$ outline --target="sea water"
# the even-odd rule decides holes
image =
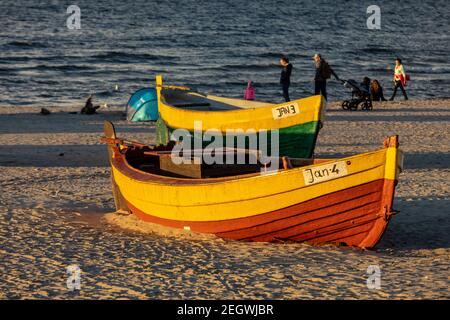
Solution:
[[[287,55],[293,64],[291,98],[299,98],[313,94],[314,67],[312,57],[315,52],[320,52],[342,79],[356,79],[359,83],[365,75],[380,81],[388,98],[391,94],[394,59],[398,56],[403,59],[405,70],[411,77],[407,90],[411,99],[450,97],[450,32],[449,21],[450,2],[445,0],[404,1],[400,2],[377,1],[380,11],[380,29],[370,30],[367,25],[369,1],[295,1],[189,0],[157,1],[139,0],[131,2],[114,0],[41,1],[1,0],[0,5],[0,105],[27,105],[46,106],[82,104],[89,94],[94,93],[97,104],[125,105],[130,95],[137,89],[154,86],[154,76],[161,73],[169,84],[186,85],[202,92],[233,97],[242,97],[248,80],[253,81],[256,91],[256,100],[282,102],[278,61],[281,54]],[[331,80],[328,87],[330,101],[349,97],[350,93],[339,81]],[[66,11],[71,4],[80,8],[80,28],[70,28],[68,21],[72,13]]]

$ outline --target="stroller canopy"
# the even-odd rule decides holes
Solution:
[[[156,121],[158,118],[157,94],[155,88],[142,88],[134,93],[130,98],[127,104],[126,111],[127,116],[127,120],[133,122],[152,121]]]

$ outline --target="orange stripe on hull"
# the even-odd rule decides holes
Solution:
[[[170,227],[179,228],[189,227],[191,231],[215,234],[220,237],[228,239],[251,241],[260,241],[269,242],[285,240],[318,244],[325,243],[343,243],[348,245],[368,248],[372,247],[378,242],[385,230],[389,219],[387,213],[391,211],[394,187],[394,180],[381,179],[372,182],[329,194],[285,208],[251,217],[221,221],[194,222],[190,221],[177,221],[159,218],[143,212],[128,203],[129,210],[143,220]]]

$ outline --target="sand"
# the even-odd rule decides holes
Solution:
[[[316,247],[300,244],[239,243],[183,231],[176,232],[141,222],[131,215],[115,215],[105,146],[98,141],[104,119],[114,121],[121,136],[146,142],[154,142],[154,124],[128,124],[121,118],[121,109],[102,109],[99,115],[88,116],[68,114],[72,109],[54,107],[50,116],[38,115],[39,107],[0,107],[0,299],[68,299],[119,299],[344,299],[449,299],[450,218],[450,99],[377,103],[372,112],[350,112],[341,110],[338,103],[331,103],[328,107],[326,122],[318,140],[316,154],[326,156],[341,156],[370,150],[380,147],[385,136],[399,133],[401,147],[406,153],[405,168],[396,192],[395,208],[401,211],[394,217],[385,235],[375,250],[367,251],[343,247],[324,246]],[[66,268],[74,263],[81,268],[81,290],[68,291]],[[381,288],[369,289],[366,284],[368,265],[378,265],[381,271]]]

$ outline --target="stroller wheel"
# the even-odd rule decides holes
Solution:
[[[364,101],[361,105],[361,109],[364,110],[371,110],[373,109],[372,104],[370,100],[368,100]]]
[[[349,104],[349,109],[354,111],[357,110],[359,101],[357,100],[355,101],[351,101]]]
[[[344,110],[348,110],[349,108],[349,104],[350,104],[348,100],[346,100],[342,102],[342,107]]]

